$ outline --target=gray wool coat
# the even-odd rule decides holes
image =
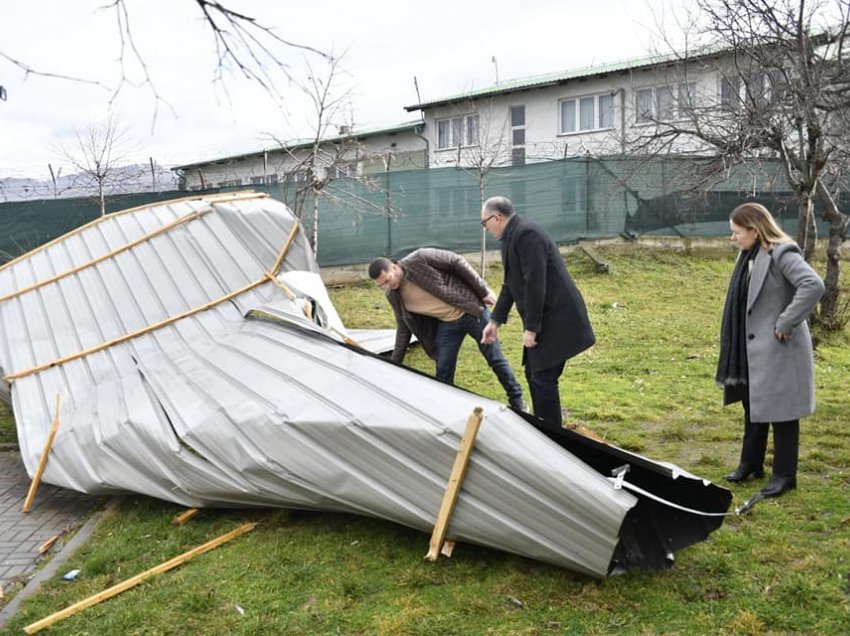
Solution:
[[[754,422],[777,422],[795,420],[811,415],[815,409],[814,380],[814,364],[811,338],[806,318],[813,311],[824,291],[823,282],[816,272],[805,262],[795,242],[776,244],[770,252],[761,250],[755,258],[750,277],[747,304],[746,324],[749,377],[750,419]],[[793,337],[782,343],[774,335],[774,329]],[[724,404],[732,402],[727,391]]]

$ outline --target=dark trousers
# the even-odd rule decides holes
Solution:
[[[510,404],[519,408],[522,402],[522,389],[502,351],[498,342],[487,345],[481,343],[483,331],[490,318],[490,312],[485,308],[480,319],[471,314],[464,314],[455,321],[440,321],[435,334],[436,364],[436,379],[453,384],[456,370],[457,360],[464,337],[468,335],[474,339],[481,353],[505,390]]]
[[[566,360],[554,366],[533,373],[526,365],[525,374],[529,385],[534,412],[536,416],[561,425],[562,419],[558,381],[563,371]]]
[[[799,420],[789,420],[791,421],[773,422],[774,451],[773,474],[782,477],[796,477],[798,465],[799,437]],[[744,422],[745,426],[740,463],[752,468],[758,468],[763,466],[766,450],[770,423],[754,422],[750,421],[748,401],[744,401]]]

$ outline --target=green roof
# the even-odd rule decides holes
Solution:
[[[314,143],[314,139],[302,138],[288,141],[282,144],[247,153],[232,155],[176,166],[171,170],[182,170],[212,163],[224,163],[256,157],[262,157],[265,153],[299,149],[309,147]],[[355,130],[348,133],[338,134],[322,138],[321,143],[333,143],[348,140],[353,141],[381,135],[389,135],[416,129],[424,125],[421,119],[389,127],[361,130]]]
[[[659,54],[647,57],[627,60],[597,65],[506,81],[479,89],[405,107],[408,112],[495,95],[521,91],[563,84],[571,80],[595,76],[601,76],[613,73],[659,65],[677,61],[682,58],[677,54]],[[695,55],[688,58],[701,57],[709,53],[704,52],[700,55]]]

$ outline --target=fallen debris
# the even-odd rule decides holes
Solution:
[[[157,566],[135,576],[106,590],[87,598],[31,624],[24,628],[25,633],[33,634],[81,611],[119,594],[158,574],[179,566],[194,557],[214,549],[227,542],[256,528],[257,522],[244,524],[236,529]],[[79,573],[79,570],[71,570],[64,578],[73,572]]]
[[[196,508],[191,508],[174,517],[171,523],[176,526],[182,525],[184,524],[199,514],[200,509]]]
[[[38,553],[43,555],[49,551],[54,546],[61,536],[61,533],[51,537],[43,543],[38,547]]]
[[[307,237],[286,205],[255,193],[227,194],[156,203],[104,217],[0,267],[0,342],[0,367],[12,390],[22,461],[34,475],[52,418],[52,396],[63,395],[62,420],[43,475],[44,482],[92,494],[135,492],[191,508],[256,506],[335,511],[387,519],[435,535],[434,557],[451,549],[446,537],[518,554],[602,579],[619,569],[671,567],[674,551],[704,539],[721,524],[732,493],[675,467],[646,459],[575,430],[548,429],[546,422],[391,362],[354,345],[329,298]],[[437,528],[433,517],[447,494],[446,477],[458,455],[469,413],[478,405],[489,423],[479,431],[462,485]],[[610,471],[626,464],[632,468],[618,490],[612,487]],[[61,275],[40,279],[40,273],[55,272],[57,262],[67,269]]]

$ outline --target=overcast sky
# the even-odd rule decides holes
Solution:
[[[226,74],[223,82],[214,82],[217,65],[213,40],[194,0],[126,0],[132,37],[160,99],[158,103],[131,51],[125,47],[124,68],[129,80],[109,104],[122,75],[116,10],[103,7],[109,0],[30,0],[6,2],[0,22],[0,52],[38,71],[82,78],[100,85],[29,74],[0,56],[0,81],[9,98],[0,102],[0,177],[48,178],[47,164],[62,165],[60,146],[71,147],[75,129],[84,129],[113,113],[130,133],[129,153],[135,161],[154,160],[168,166],[256,150],[271,144],[270,138],[290,139],[309,134],[310,110],[301,91],[278,75],[277,84],[283,105],[254,83]],[[278,36],[327,51],[346,52],[341,83],[353,88],[353,117],[356,128],[384,127],[419,118],[419,112],[407,113],[403,107],[418,102],[413,80],[416,76],[423,101],[493,84],[497,78],[507,80],[647,55],[657,39],[656,16],[646,0],[496,0],[481,2],[436,0],[420,3],[383,0],[282,2],[278,0],[223,0],[226,5],[274,28]],[[304,54],[295,48],[278,50],[295,78],[304,78]]]

